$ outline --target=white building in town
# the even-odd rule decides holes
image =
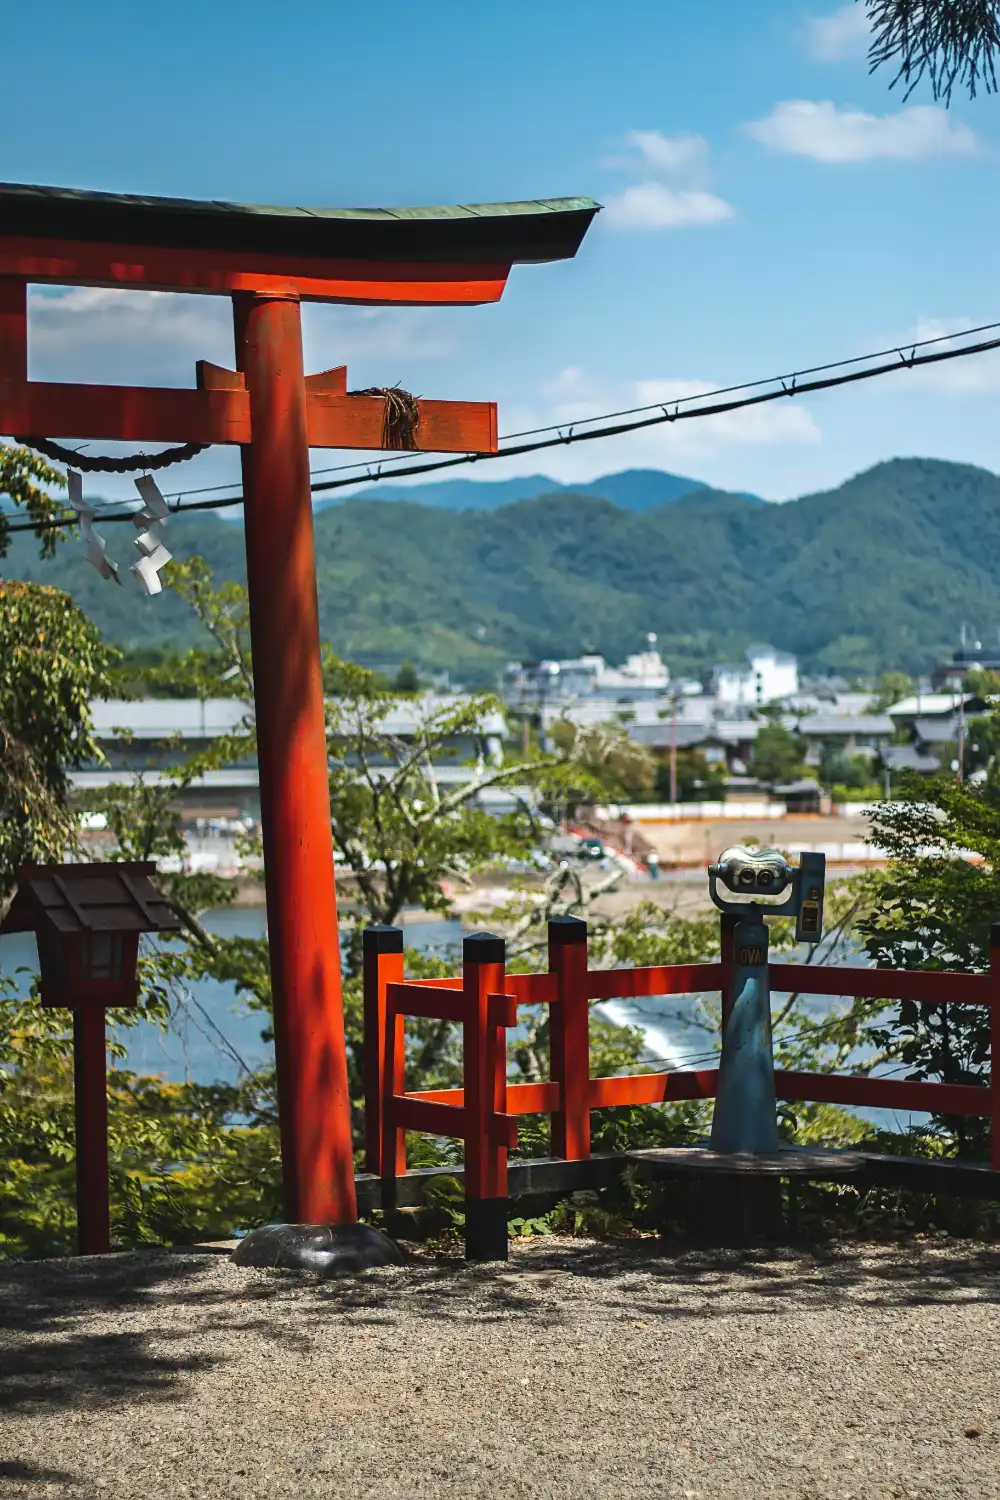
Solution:
[[[796,657],[765,644],[754,644],[747,649],[745,664],[729,664],[717,666],[712,675],[712,692],[718,704],[724,708],[753,708],[784,699],[798,692],[799,684]]]
[[[504,696],[514,708],[559,709],[570,704],[588,702],[628,704],[659,699],[667,693],[670,683],[670,673],[658,650],[656,634],[648,634],[645,650],[629,655],[621,667],[611,667],[602,655],[590,654],[568,659],[548,659],[535,663],[510,663],[504,676]]]

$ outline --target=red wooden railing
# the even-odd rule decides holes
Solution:
[[[552,1154],[574,1161],[589,1158],[591,1109],[712,1098],[716,1094],[718,1069],[593,1078],[589,1071],[589,1001],[693,993],[727,988],[727,962],[599,970],[587,968],[587,923],[574,918],[557,918],[548,926],[548,973],[514,975],[505,973],[503,940],[484,933],[464,940],[462,977],[405,982],[400,928],[369,928],[365,934],[366,1169],[390,1181],[406,1172],[405,1133],[410,1129],[464,1139],[466,1195],[470,1201],[506,1197],[507,1153],[517,1145],[517,1115],[548,1113],[552,1118]],[[1000,924],[992,932],[990,971],[982,974],[827,967],[774,963],[769,966],[772,991],[867,997],[923,1003],[989,1005],[991,1013],[991,1057],[1000,1057]],[[775,1071],[776,1093],[780,1099],[986,1117],[991,1119],[991,1166],[1000,1171],[1000,1068],[991,1068],[989,1087],[842,1075]],[[404,1029],[406,1016],[449,1019],[463,1026],[463,1089],[405,1091]],[[521,1004],[550,1004],[551,1078],[545,1083],[509,1084],[506,1075],[506,1035]]]

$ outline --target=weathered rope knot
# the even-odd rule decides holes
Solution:
[[[420,418],[418,400],[410,393],[397,386],[389,387],[375,387],[347,393],[353,396],[380,397],[384,402],[382,433],[382,448],[392,450],[416,450],[416,431]]]

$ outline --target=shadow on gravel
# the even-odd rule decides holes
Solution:
[[[130,1309],[144,1307],[163,1281],[178,1282],[195,1275],[204,1263],[201,1256],[143,1254],[108,1259],[63,1260],[0,1268],[0,1413],[24,1407],[98,1407],[140,1394],[147,1398],[170,1399],[180,1378],[210,1362],[149,1352],[149,1330],[100,1333],[87,1324],[97,1314],[127,1315]]]
[[[651,1316],[695,1318],[756,1316],[762,1313],[786,1315],[841,1306],[888,1309],[938,1305],[945,1306],[968,1301],[1000,1304],[1000,1251],[979,1247],[941,1249],[920,1244],[887,1245],[862,1242],[805,1248],[801,1246],[736,1249],[671,1247],[645,1240],[628,1243],[571,1245],[529,1256],[533,1271],[568,1269],[574,1278],[610,1283],[605,1298],[587,1295],[592,1306],[597,1300],[633,1315],[644,1311]]]
[[[190,1376],[225,1359],[237,1331],[308,1354],[319,1326],[376,1332],[405,1318],[438,1321],[446,1341],[449,1327],[523,1321],[526,1336],[574,1320],[740,1318],[765,1314],[778,1318],[838,1307],[882,1309],[1000,1302],[1000,1252],[989,1249],[861,1244],[745,1250],[698,1249],[646,1240],[609,1244],[552,1239],[514,1248],[510,1262],[473,1266],[461,1260],[415,1257],[405,1266],[325,1281],[293,1273],[242,1273],[206,1284],[204,1254],[147,1252],[104,1260],[46,1262],[0,1270],[0,1414],[21,1409],[96,1409],[128,1399],[170,1400],[185,1394]],[[218,1353],[191,1354],[192,1336]]]
[[[73,1484],[77,1482],[76,1477],[66,1471],[39,1467],[33,1464],[16,1461],[0,1461],[0,1481],[7,1481],[11,1483],[39,1485],[48,1484]]]
[[[697,1249],[661,1246],[649,1239],[629,1243],[547,1242],[516,1250],[508,1264],[469,1265],[462,1261],[415,1261],[399,1272],[316,1284],[309,1306],[301,1308],[296,1319],[301,1327],[339,1313],[348,1324],[388,1325],[405,1306],[406,1315],[466,1324],[518,1317],[539,1328],[565,1322],[574,1303],[584,1299],[591,1312],[632,1317],[703,1319],[715,1317],[782,1316],[835,1307],[903,1308],[969,1301],[1000,1303],[1000,1252],[978,1248],[951,1252],[916,1245],[892,1246],[863,1244],[825,1248]],[[281,1282],[269,1294],[283,1298]]]

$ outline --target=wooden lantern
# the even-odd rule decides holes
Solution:
[[[137,961],[139,935],[144,932],[178,930],[180,923],[174,912],[150,882],[156,866],[148,862],[24,866],[18,873],[18,889],[0,931],[35,931],[41,972],[41,1004],[47,1008],[118,1007],[134,1006],[138,999]]]
[[[138,999],[137,959],[140,934],[176,930],[181,926],[175,912],[150,882],[156,866],[150,862],[26,865],[18,871],[18,889],[0,928],[0,932],[35,931],[38,949],[43,1007],[68,1008],[74,1012],[74,1056],[78,1246],[82,1254],[104,1253],[110,1249],[110,1214],[108,1184],[108,1130],[105,1009],[134,1006]]]

